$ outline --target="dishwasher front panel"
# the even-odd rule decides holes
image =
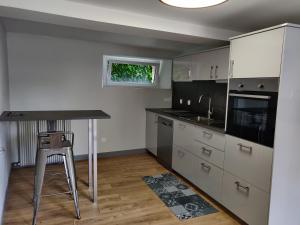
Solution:
[[[158,161],[164,166],[168,169],[172,169],[172,158],[173,138],[173,121],[162,117],[158,117],[158,126],[157,149],[157,153]]]

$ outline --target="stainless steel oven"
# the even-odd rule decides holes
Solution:
[[[278,91],[279,80],[276,78],[258,78],[254,79],[231,79],[229,85],[229,93],[227,117],[227,122],[226,133],[234,136],[261,144],[266,146],[273,147],[274,139],[276,115]]]

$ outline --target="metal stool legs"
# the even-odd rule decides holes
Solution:
[[[79,204],[77,188],[76,175],[74,161],[73,153],[69,148],[66,153],[66,157],[67,167],[69,172],[70,178],[70,182],[73,196],[74,202],[74,206],[76,211],[76,215],[78,219],[82,218],[80,216]]]
[[[34,205],[33,220],[32,225],[36,225],[37,219],[38,209],[39,211],[40,200],[42,189],[44,179],[44,175],[47,161],[47,153],[44,151],[38,151],[37,155],[36,166],[35,184],[34,191]]]
[[[67,164],[66,155],[61,156],[63,157],[64,166],[65,170],[65,173],[67,180],[68,187],[71,195],[73,195],[72,190],[70,179],[69,171],[68,168]]]
[[[37,216],[40,204],[40,200],[41,196],[43,183],[44,179],[45,170],[48,156],[52,155],[58,152],[47,149],[39,149],[37,153],[36,166],[36,172],[34,180],[34,199],[33,197],[34,205],[33,218],[32,225],[36,225],[37,221]],[[80,216],[79,203],[77,189],[76,175],[73,154],[71,148],[67,148],[62,151],[60,149],[60,153],[64,152],[63,153],[65,168],[68,182],[72,195],[73,193],[74,204],[76,212],[76,217],[80,220]]]

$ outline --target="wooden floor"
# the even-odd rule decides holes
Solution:
[[[63,195],[59,196],[43,197],[38,219],[38,224],[49,225],[139,225],[175,225],[179,224],[196,225],[231,225],[242,224],[234,219],[217,206],[213,204],[220,212],[183,221],[178,220],[143,181],[142,177],[146,175],[154,175],[162,173],[166,171],[153,157],[147,154],[134,155],[119,157],[100,159],[98,164],[100,173],[98,177],[99,187],[98,208],[90,202],[87,187],[87,161],[76,162],[77,174],[79,178],[78,183],[81,213],[82,219],[77,221],[74,217],[74,211],[73,202],[69,196]],[[11,175],[4,219],[4,225],[31,225],[32,213],[33,168],[27,168],[25,169],[14,169]],[[48,175],[44,185],[43,194],[66,191],[67,190],[63,175],[52,176]],[[63,165],[47,166],[48,172],[63,172]],[[205,196],[204,198],[211,203]]]

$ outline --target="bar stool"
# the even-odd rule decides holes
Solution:
[[[54,155],[60,155],[63,157],[67,180],[69,187],[70,193],[72,194],[77,218],[80,219],[80,214],[77,189],[76,173],[74,163],[73,150],[74,134],[71,132],[42,132],[38,134],[37,152],[36,159],[35,175],[34,182],[34,198],[33,196],[34,205],[33,218],[32,225],[36,225],[37,221],[37,215],[39,208],[42,189],[47,161],[47,158]],[[71,140],[67,140],[66,136],[67,137],[71,137]]]

